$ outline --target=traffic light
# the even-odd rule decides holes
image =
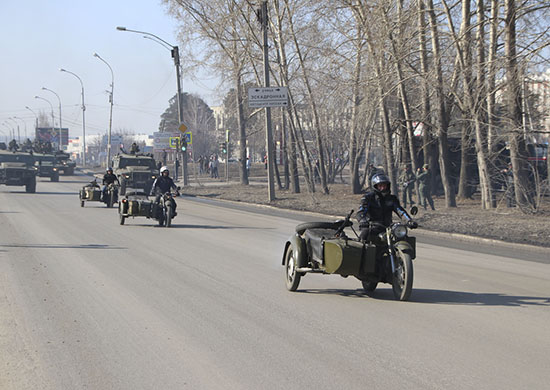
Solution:
[[[227,146],[226,142],[225,142],[221,143],[221,144],[220,148],[223,154],[226,154],[227,152]]]
[[[182,139],[180,145],[182,153],[183,151],[184,153],[187,149],[187,141],[184,139]]]

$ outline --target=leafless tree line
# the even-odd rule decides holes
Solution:
[[[543,117],[532,115],[527,126],[526,107],[538,104],[524,81],[549,66],[550,4],[545,0],[343,0],[324,1],[302,0],[268,0],[271,76],[274,84],[288,86],[290,105],[273,116],[281,128],[284,148],[284,168],[278,185],[300,192],[299,172],[304,178],[308,191],[328,193],[330,186],[345,165],[350,167],[352,192],[359,193],[366,184],[366,167],[375,145],[380,144],[383,164],[394,188],[398,188],[398,172],[407,163],[415,171],[423,164],[429,164],[443,189],[446,207],[456,207],[456,197],[470,197],[476,188],[481,192],[481,208],[488,209],[496,206],[495,182],[503,149],[507,150],[513,167],[516,203],[526,210],[537,209],[537,184],[528,161],[527,143],[534,132],[539,135],[548,130],[540,125]],[[241,184],[248,184],[246,165],[246,141],[251,131],[247,124],[257,111],[246,110],[245,84],[261,85],[262,73],[261,31],[257,18],[258,1],[240,0],[164,0],[171,14],[181,22],[180,39],[191,62],[186,67],[205,66],[220,74],[235,94],[232,107],[226,107],[235,117],[239,150]],[[460,155],[459,167],[453,167],[452,144]]]

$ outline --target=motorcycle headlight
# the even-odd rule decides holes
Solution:
[[[128,179],[130,178],[130,175],[125,175],[125,178]]]
[[[53,171],[57,171],[57,168],[53,168]]]
[[[396,238],[400,239],[404,238],[407,234],[407,227],[404,225],[398,224],[400,225],[396,225],[393,229],[393,232]]]

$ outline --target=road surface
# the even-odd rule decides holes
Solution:
[[[411,302],[394,302],[390,285],[381,285],[375,298],[364,295],[359,281],[350,277],[306,275],[296,293],[286,291],[281,263],[283,245],[296,224],[313,217],[250,207],[228,207],[215,203],[181,197],[173,228],[160,228],[145,218],[128,219],[123,227],[118,224],[117,212],[95,201],[80,207],[77,191],[89,178],[71,175],[56,183],[39,179],[36,194],[27,194],[19,187],[0,187],[0,389],[12,389],[462,389],[548,389],[550,376],[550,257],[548,252],[488,248],[472,243],[451,242],[420,234]]]

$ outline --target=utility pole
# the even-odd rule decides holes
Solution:
[[[226,130],[226,180],[229,184],[229,165],[230,149],[230,145],[229,141],[230,137],[230,131],[228,130]]]
[[[268,201],[271,202],[275,199],[274,172],[273,143],[271,117],[271,107],[265,107],[266,142],[268,173]],[[263,51],[264,73],[264,87],[270,87],[269,69],[268,48],[268,38],[267,31],[268,23],[267,0],[263,0],[259,16],[262,26],[263,34]]]

